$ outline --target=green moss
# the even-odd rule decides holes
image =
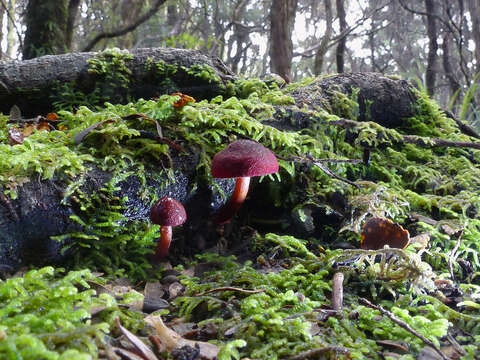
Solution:
[[[74,239],[76,257],[70,266],[99,269],[109,276],[127,276],[133,279],[143,279],[151,276],[147,255],[151,253],[158,228],[143,221],[127,222],[123,215],[124,199],[116,194],[118,183],[134,175],[144,187],[152,160],[168,165],[172,149],[147,138],[138,137],[142,132],[157,134],[156,120],[167,139],[181,142],[186,153],[199,153],[200,161],[193,177],[198,182],[211,183],[210,166],[213,155],[236,138],[251,138],[271,148],[281,158],[279,175],[266,178],[264,207],[271,206],[280,214],[289,214],[296,208],[299,218],[306,215],[300,211],[308,204],[313,210],[342,211],[342,222],[336,226],[312,221],[312,232],[307,239],[298,239],[291,232],[294,228],[288,216],[283,217],[275,232],[254,235],[252,249],[260,263],[239,263],[233,258],[204,255],[197,260],[219,265],[199,278],[184,277],[185,295],[175,300],[172,313],[197,321],[214,322],[218,328],[218,341],[226,343],[224,353],[263,359],[286,358],[308,349],[335,345],[348,349],[351,359],[380,358],[381,346],[375,341],[408,339],[414,357],[424,344],[377,311],[358,305],[358,297],[373,298],[436,343],[450,327],[468,334],[463,340],[470,343],[480,335],[480,328],[473,324],[479,315],[478,302],[479,245],[480,231],[480,184],[479,151],[454,148],[429,149],[401,142],[401,134],[469,141],[430,99],[420,96],[415,109],[417,116],[407,119],[403,128],[387,129],[369,120],[348,131],[328,124],[341,116],[355,118],[359,110],[355,97],[336,94],[336,102],[316,111],[296,108],[288,92],[295,88],[291,84],[284,89],[258,80],[240,80],[234,84],[233,96],[220,96],[175,108],[176,96],[163,95],[157,100],[141,100],[123,105],[106,104],[102,109],[78,108],[78,112],[64,111],[58,112],[67,130],[33,134],[24,145],[8,146],[6,117],[0,118],[0,151],[6,151],[0,160],[3,190],[13,194],[13,189],[34,174],[49,178],[70,174],[64,200],[80,209],[72,220],[77,222],[81,230],[73,234],[64,234],[63,239]],[[413,245],[404,251],[388,249],[371,252],[360,250],[330,250],[331,245],[346,242],[358,248],[362,223],[368,216],[384,216],[407,226],[413,235],[425,232],[430,236],[428,248],[421,252]],[[450,274],[449,257],[459,238],[442,230],[445,223],[464,230],[455,256],[471,264],[473,270],[468,277],[455,261],[452,270],[465,290],[466,311],[439,311],[439,301],[426,293],[434,290],[433,279]],[[290,161],[291,156],[340,159],[361,159],[364,147],[371,148],[370,165],[342,162],[325,164],[331,171],[358,184],[358,189],[332,177],[311,163],[301,164]],[[330,306],[331,277],[337,270],[345,273],[345,307],[340,316],[320,317],[322,307]],[[152,61],[151,68],[166,79],[183,74],[196,78],[217,80],[207,68],[188,70]],[[81,175],[92,166],[111,172],[113,177],[96,193],[86,193]],[[291,116],[304,119],[308,126],[301,130],[281,130],[267,125]],[[264,291],[255,295],[229,290],[198,295],[209,290],[225,286]],[[72,141],[81,131],[104,120],[111,120],[93,130],[78,145]],[[406,222],[413,212],[435,220],[432,225]],[[471,355],[479,351],[466,344],[465,348]],[[345,199],[344,206],[335,207],[338,197]],[[143,194],[145,202],[154,200],[147,194]],[[147,117],[128,116],[140,113]]]
[[[96,278],[89,270],[73,271],[63,274],[63,270],[47,267],[36,270],[32,270],[21,277],[14,277],[0,283],[0,332],[4,335],[0,341],[0,358],[5,359],[90,359],[98,355],[98,350],[105,344],[105,337],[111,330],[115,317],[119,317],[133,328],[138,328],[139,319],[126,314],[119,306],[116,299],[107,293],[97,296],[90,287],[89,282],[103,282],[102,278]],[[124,294],[119,300],[127,303],[138,297],[131,294]],[[94,308],[104,308],[93,320],[91,312]]]

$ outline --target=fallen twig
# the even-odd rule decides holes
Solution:
[[[360,186],[354,182],[353,182],[338,175],[331,170],[329,168],[322,164],[322,162],[331,162],[338,163],[342,162],[353,163],[361,163],[363,160],[355,159],[349,159],[345,160],[341,159],[316,159],[312,157],[309,153],[306,157],[295,156],[291,156],[291,160],[299,162],[305,162],[310,163],[316,166],[322,170],[326,174],[331,177],[346,183],[360,189]]]
[[[460,234],[458,236],[456,243],[454,247],[451,251],[449,255],[448,263],[449,271],[451,275],[452,280],[455,280],[453,268],[453,263],[456,259],[457,252],[461,243],[462,238],[463,234],[463,230],[464,229],[460,230]]]
[[[331,301],[333,310],[337,311],[341,311],[343,306],[343,285],[344,275],[342,272],[338,272],[334,274],[332,282],[332,296]]]
[[[233,287],[219,287],[217,288],[211,289],[195,295],[196,296],[202,296],[209,293],[223,291],[234,291],[249,294],[254,294],[264,292],[266,291],[263,289],[259,289],[251,290]]]
[[[372,304],[371,302],[364,298],[359,298],[359,303],[376,310],[380,311],[381,314],[386,316],[390,318],[390,320],[420,339],[426,344],[431,347],[439,354],[441,358],[445,360],[449,360],[449,358],[430,340],[426,338],[415,330],[410,327],[407,323],[399,319],[392,313],[381,306]]]
[[[400,142],[405,144],[409,143],[417,145],[423,147],[440,147],[444,146],[449,147],[454,147],[467,148],[480,149],[480,143],[474,142],[463,142],[451,141],[438,138],[431,138],[418,136],[408,135],[401,135],[402,140]],[[328,124],[335,125],[346,128],[354,128],[359,126],[363,123],[357,121],[341,118],[341,119],[333,121],[328,122]],[[397,139],[397,144],[399,141]]]

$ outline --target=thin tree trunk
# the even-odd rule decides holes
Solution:
[[[451,62],[450,55],[451,35],[447,30],[443,37],[442,50],[443,54],[442,59],[444,71],[449,84],[450,94],[450,98],[455,95],[460,88],[460,85],[455,75]],[[457,96],[455,100],[455,104],[458,101],[459,97]]]
[[[2,42],[5,34],[3,32],[3,20],[5,12],[5,8],[2,6],[0,6],[0,43]],[[3,59],[3,53],[1,45],[0,48],[0,59]]]
[[[23,53],[23,59],[29,59],[48,54],[58,54],[65,53],[68,49],[66,36],[68,5],[66,0],[29,0],[27,6],[25,20],[26,28]]]
[[[427,91],[430,96],[433,96],[435,92],[436,72],[437,56],[438,45],[437,38],[437,30],[435,16],[436,11],[435,6],[435,0],[425,0],[425,4],[427,17],[427,33],[429,41],[428,53],[427,57],[426,80],[426,85]]]
[[[347,36],[345,34],[339,41],[336,50],[336,57],[337,73],[343,73],[344,71],[345,56],[346,40]],[[347,29],[346,14],[344,0],[336,0],[337,14],[339,19],[340,27],[340,33],[344,33]]]
[[[317,50],[315,54],[314,63],[314,75],[320,75],[322,71],[324,60],[325,55],[328,49],[328,44],[331,38],[333,17],[332,12],[332,5],[331,0],[325,0],[325,13],[326,27],[326,31],[321,41],[320,46]]]
[[[10,59],[14,59],[15,37],[15,26],[12,18],[15,11],[15,0],[10,0],[8,4],[8,12],[11,16],[8,17],[7,22],[7,43],[6,54]]]
[[[475,53],[476,65],[475,72],[480,74],[480,4],[478,0],[468,0],[468,5],[471,19],[472,23],[472,29],[471,31],[475,45]]]
[[[80,0],[70,0],[68,6],[68,15],[66,27],[66,45],[68,50],[72,50],[72,45],[74,30],[74,26],[76,17],[78,13],[80,2]]]
[[[283,77],[287,82],[291,82],[291,64],[293,52],[293,45],[291,37],[294,25],[297,5],[297,0],[273,0],[270,15],[270,61],[271,71]]]

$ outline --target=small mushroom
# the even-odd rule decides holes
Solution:
[[[382,249],[385,245],[389,245],[390,248],[395,248],[404,249],[410,242],[409,231],[404,229],[399,225],[387,219],[375,217],[370,219],[364,224],[361,239],[361,248],[367,250],[375,250]]]
[[[182,204],[174,199],[166,196],[160,198],[152,207],[150,211],[150,219],[152,223],[160,225],[161,236],[158,242],[154,258],[158,260],[166,256],[172,239],[172,226],[177,226],[182,224],[187,220],[186,212]]]
[[[260,176],[278,172],[279,167],[277,159],[274,153],[259,143],[251,140],[237,140],[232,143],[215,155],[212,161],[211,173],[214,178],[236,178],[236,185],[233,194],[229,200],[219,211],[214,217],[214,221],[218,224],[223,224],[228,223],[240,207],[244,201],[248,192],[250,177],[255,176]]]

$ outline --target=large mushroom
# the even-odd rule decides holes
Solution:
[[[150,209],[150,219],[152,223],[160,225],[161,236],[158,242],[154,258],[158,260],[166,256],[169,249],[172,237],[172,227],[175,226],[181,225],[187,220],[186,212],[182,204],[176,200],[172,198],[164,196],[159,199]]]
[[[211,173],[214,178],[236,178],[236,185],[232,195],[228,202],[224,205],[214,217],[214,221],[218,224],[224,224],[230,221],[245,200],[249,187],[250,177],[255,176],[260,176],[278,172],[279,167],[277,159],[274,153],[259,143],[251,140],[237,140],[232,143],[215,155],[212,161]]]

